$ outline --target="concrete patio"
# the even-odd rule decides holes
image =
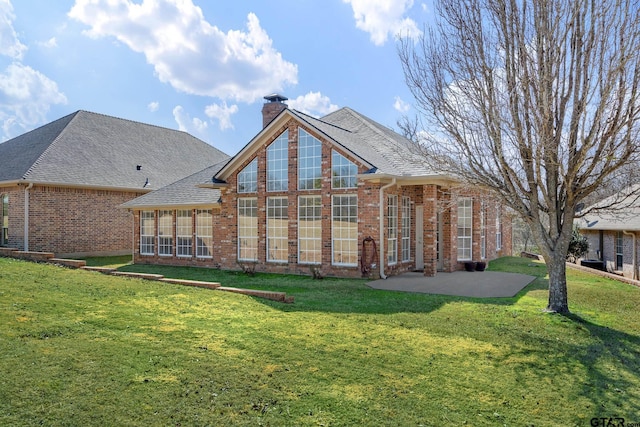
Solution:
[[[386,279],[377,280],[367,283],[368,286],[375,289],[408,292],[436,294],[482,298],[499,297],[513,297],[526,286],[534,280],[535,276],[513,273],[485,271],[479,272],[456,271],[451,273],[439,273],[434,277],[425,277],[422,272],[414,272],[406,273],[396,276],[391,276]]]

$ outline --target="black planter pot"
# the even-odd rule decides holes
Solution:
[[[486,262],[477,262],[475,268],[476,271],[485,271],[486,266]]]
[[[476,267],[476,263],[474,262],[465,262],[465,270],[469,272],[471,272],[475,271]]]

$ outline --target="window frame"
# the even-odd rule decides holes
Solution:
[[[486,204],[483,202],[481,202],[480,211],[480,259],[486,259],[486,248],[487,250],[486,241]]]
[[[4,193],[0,195],[0,246],[9,246],[9,194]]]
[[[209,259],[213,258],[213,209],[195,209],[195,230],[196,240],[195,244],[196,248],[196,257],[202,259]],[[208,223],[202,223],[202,216],[206,214],[208,215]],[[207,240],[204,239],[208,239],[209,244],[204,244]],[[206,249],[208,253],[204,254],[204,249]]]
[[[255,197],[250,197],[246,198],[237,198],[237,257],[238,261],[253,262],[258,262],[258,199]],[[245,224],[241,224],[241,217],[249,218],[253,218],[250,225]],[[243,251],[245,253],[255,253],[255,258],[242,257]],[[242,247],[243,242],[248,242],[253,244]],[[249,211],[252,215],[249,216],[240,214],[248,212]],[[251,206],[248,206],[248,202],[251,202]],[[251,233],[247,233],[246,231],[251,231]]]
[[[387,265],[396,265],[398,261],[398,195],[388,195],[387,198]]]
[[[457,207],[458,211],[457,222],[457,261],[471,261],[473,257],[473,202],[472,198],[467,197],[458,199]],[[463,222],[461,225],[461,219]]]
[[[193,257],[193,211],[189,209],[178,209],[176,212],[176,243],[176,256],[180,258],[189,258]],[[188,227],[186,221],[188,218]],[[188,216],[183,214],[188,213]],[[188,234],[185,234],[188,230]]]
[[[407,196],[402,196],[401,221],[401,262],[409,262],[411,259],[411,198]]]
[[[336,150],[332,148],[331,177],[331,183],[332,189],[350,189],[357,188],[357,177],[358,169],[356,164],[340,153]],[[346,170],[348,174],[342,174]],[[346,184],[344,180],[348,180]]]
[[[274,196],[272,197],[267,197],[266,218],[266,261],[270,263],[288,263],[288,227],[289,223],[288,218],[288,196]],[[272,249],[272,243],[276,243],[275,249]],[[279,225],[274,224],[276,221],[280,221]],[[276,256],[272,256],[272,254],[277,254],[281,257]],[[284,226],[281,224],[284,220]],[[279,215],[274,214],[279,213]]]
[[[320,190],[322,186],[322,145],[321,141],[300,127],[298,129],[298,190],[311,191],[316,190]],[[306,185],[309,181],[313,184],[310,186]],[[310,172],[311,178],[305,175]]]
[[[624,267],[624,235],[622,231],[617,231],[615,237],[614,247],[615,253],[615,261],[616,271],[622,271]]]
[[[266,188],[267,192],[284,192],[288,191],[288,166],[289,131],[287,129],[270,144],[266,147]]]
[[[331,219],[332,223],[331,240],[332,249],[331,250],[331,261],[333,266],[352,267],[357,267],[358,263],[358,198],[357,194],[332,194],[332,210]],[[344,218],[340,215],[336,216],[336,207],[341,211],[346,207],[348,211],[351,207],[355,208],[354,213],[349,213],[346,217],[349,223],[356,224],[350,227],[355,227],[355,237],[344,237],[342,232],[345,230],[345,227],[338,228],[336,218]],[[345,252],[349,258],[355,256],[355,262],[342,262],[336,260],[336,254],[344,254]],[[350,199],[347,204],[336,205],[337,199]],[[353,245],[355,249],[349,248],[346,251],[342,249],[345,243],[349,246]],[[347,234],[354,231],[347,229]],[[340,231],[339,235],[337,237],[337,231]],[[338,243],[340,247],[338,250]]]
[[[499,205],[496,210],[496,251],[498,251],[502,249],[502,227],[501,208]]]
[[[140,236],[139,249],[140,255],[149,256],[155,255],[155,224],[156,222],[154,210],[142,210],[140,213]],[[147,226],[147,221],[151,221],[152,223]]]
[[[259,159],[255,158],[245,166],[237,175],[237,193],[242,194],[253,193],[257,192],[258,161]],[[245,188],[245,186],[249,186],[249,188]]]
[[[174,210],[159,210],[158,213],[157,227],[158,235],[157,237],[158,241],[158,256],[168,257],[173,256],[173,226]],[[168,224],[164,224],[163,217],[164,215],[168,215],[170,219]],[[168,232],[168,234],[161,234]]]
[[[298,196],[298,263],[306,265],[316,265],[322,263],[322,199],[320,195]],[[313,261],[301,261],[303,252],[312,253]],[[313,210],[313,215],[309,216],[305,214],[311,209]],[[308,251],[309,242],[314,249]],[[310,200],[314,200],[311,206],[306,202]],[[306,225],[309,221],[313,222],[311,226]],[[303,205],[302,200],[306,200]],[[312,237],[309,237],[310,233]]]

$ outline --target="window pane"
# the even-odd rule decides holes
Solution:
[[[267,199],[267,261],[288,262],[288,199],[285,197],[272,197]]]
[[[398,199],[397,195],[389,195],[387,202],[387,237],[388,235],[387,244],[387,260],[388,264],[397,264],[397,231],[398,209]]]
[[[140,255],[154,255],[154,243],[155,215],[154,211],[141,211],[140,220]]]
[[[458,260],[471,260],[472,256],[472,200],[467,198],[458,200],[458,225],[457,230],[458,256]]]
[[[213,219],[212,210],[196,210],[196,256],[201,257],[208,258],[212,257],[213,231]]]
[[[333,195],[332,238],[332,264],[339,265],[356,266],[358,259],[357,222],[357,196],[353,195]]]
[[[321,213],[321,196],[302,196],[299,198],[298,233],[298,262],[304,264],[317,264],[321,263],[322,255],[322,243],[321,226],[322,222]]]
[[[267,191],[287,191],[288,187],[288,130],[280,135],[267,149]]]
[[[238,173],[237,182],[238,189],[238,193],[242,193],[257,192],[257,159],[255,159],[245,167],[242,171]]]
[[[401,256],[402,261],[409,261],[411,256],[410,242],[411,234],[411,199],[408,197],[402,197],[402,231],[401,229],[402,236],[402,251]]]
[[[192,210],[177,210],[176,233],[176,252],[177,256],[192,256]]]
[[[356,177],[357,173],[357,168],[355,164],[333,149],[332,154],[332,188],[353,188],[357,187]]]
[[[168,210],[158,211],[158,249],[159,255],[166,256],[171,256],[173,253],[173,211]]]
[[[258,257],[258,249],[257,245],[258,241],[257,199],[253,198],[243,198],[238,200],[238,259],[246,261],[257,261]]]
[[[2,197],[2,214],[1,218],[0,245],[9,245],[9,197],[6,193]]]
[[[302,190],[321,189],[321,142],[317,139],[299,127],[298,163],[298,188]]]

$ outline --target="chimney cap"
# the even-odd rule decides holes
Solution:
[[[282,102],[288,100],[288,98],[284,96],[279,94],[273,93],[273,94],[265,96],[264,95],[264,99],[269,101],[270,102]]]

